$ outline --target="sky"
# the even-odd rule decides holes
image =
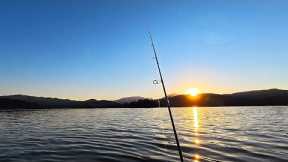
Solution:
[[[46,0],[1,0],[0,5],[0,95],[22,94],[83,100],[92,98],[99,99],[115,99],[130,96],[159,97],[163,95],[161,87],[152,84],[154,79],[159,79],[151,46],[147,33],[151,32],[154,38],[168,92],[170,94],[184,93],[187,88],[196,87],[202,92],[225,93],[231,93],[239,91],[274,88],[288,89],[288,77],[287,73],[288,65],[288,1],[283,0],[160,0]]]

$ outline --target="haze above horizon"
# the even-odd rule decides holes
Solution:
[[[160,86],[156,87],[152,83],[158,76],[153,58],[153,53],[146,31],[151,31],[154,37],[167,87],[169,93],[183,93],[188,89],[192,87],[198,88],[201,92],[228,93],[247,90],[276,88],[288,89],[287,64],[288,20],[288,2],[283,0],[273,1],[262,1],[258,0],[244,1],[227,1],[223,0],[191,1],[110,1],[76,0],[70,1],[30,0],[26,1],[16,0],[0,1],[0,77],[0,95],[19,94],[76,99],[87,99],[91,98],[106,99],[116,99],[127,96],[159,97],[163,95]]]

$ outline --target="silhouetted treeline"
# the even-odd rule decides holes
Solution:
[[[202,94],[198,96],[194,97],[187,95],[182,95],[170,96],[169,100],[172,107],[180,107],[203,106],[255,106],[278,105],[288,105],[288,90],[272,89],[267,90],[263,90],[243,92],[231,94]],[[63,99],[51,98],[37,97],[21,95],[13,95],[11,96],[0,96],[0,109],[11,109],[34,108],[143,108],[158,107],[159,103],[157,99],[140,99],[140,100],[128,103],[120,103],[115,101],[101,100],[94,100],[94,99],[83,101],[78,101]],[[162,99],[159,99],[161,107],[167,106],[165,101],[163,97]]]

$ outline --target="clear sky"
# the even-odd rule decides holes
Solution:
[[[162,95],[161,88],[153,86],[152,81],[158,77],[149,40],[147,36],[147,31],[151,31],[154,37],[167,85],[168,93],[181,93],[190,87],[197,87],[203,92],[228,93],[245,90],[273,88],[279,88],[288,89],[288,1],[282,0],[179,0],[172,1],[166,0],[108,0],[102,1],[88,0],[0,0],[0,95],[21,94],[78,99],[96,98],[101,99],[116,99],[121,97],[132,96],[158,97]]]

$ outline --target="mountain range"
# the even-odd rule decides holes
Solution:
[[[8,96],[0,96],[0,109],[20,109],[27,108],[31,109],[36,108],[119,108],[132,107],[136,108],[147,107],[158,107],[159,105],[162,107],[166,106],[164,98],[156,99],[149,99],[142,97],[137,96],[133,97],[122,98],[118,100],[113,101],[105,100],[99,100],[91,99],[84,101],[80,101],[64,99],[41,97],[30,96],[24,95],[10,95]],[[172,107],[177,107],[204,106],[253,106],[284,105],[288,105],[288,90],[274,89],[268,89],[266,90],[257,90],[251,91],[241,92],[230,94],[220,94],[206,93],[200,94],[195,97],[188,95],[175,95],[168,97]]]

